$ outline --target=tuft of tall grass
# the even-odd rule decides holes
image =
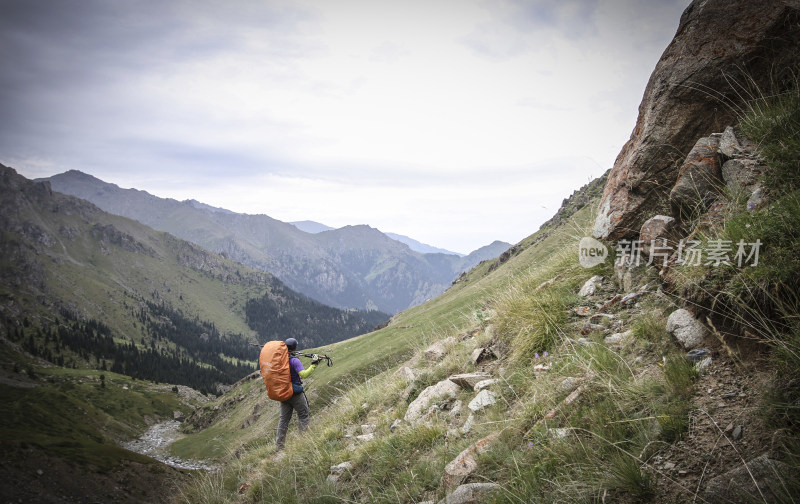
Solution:
[[[498,332],[512,344],[512,358],[518,362],[534,357],[535,353],[552,352],[564,339],[563,329],[569,317],[569,309],[577,304],[579,300],[577,293],[581,283],[590,277],[589,271],[578,267],[576,254],[563,253],[558,255],[547,265],[531,272],[520,280],[507,288],[498,298],[496,303]],[[543,284],[552,279],[553,283]]]
[[[740,127],[746,136],[756,142],[762,155],[771,168],[766,175],[765,181],[770,191],[776,194],[800,189],[800,133],[800,69],[794,69],[793,74],[794,78],[788,81],[788,85],[776,86],[776,90],[766,93],[753,92],[753,97],[746,103],[740,121]]]

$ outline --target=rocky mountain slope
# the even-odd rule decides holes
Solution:
[[[157,197],[135,189],[124,189],[75,170],[47,178],[54,190],[90,201],[105,211],[137,220],[155,229],[168,232],[252,268],[272,273],[291,288],[321,302],[334,307],[372,309],[393,313],[420,303],[443,292],[458,275],[483,260],[500,255],[509,245],[497,241],[465,257],[445,254],[422,254],[366,225],[352,226],[310,234],[294,226],[263,215],[239,214],[191,201],[180,202]]]

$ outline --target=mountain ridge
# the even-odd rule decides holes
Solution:
[[[358,225],[311,234],[292,225],[264,215],[238,214],[190,200],[181,202],[168,198],[160,198],[138,189],[124,189],[79,171],[72,170],[46,179],[54,190],[88,200],[108,212],[132,218],[154,228],[193,242],[213,252],[221,253],[246,266],[274,274],[291,288],[325,304],[345,309],[353,308],[372,309],[393,313],[420,303],[446,290],[457,276],[483,260],[498,256],[511,245],[497,242],[463,257],[420,253],[378,231],[357,234]],[[363,246],[359,253],[347,241],[355,238],[370,244],[370,253]]]

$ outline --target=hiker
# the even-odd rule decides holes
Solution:
[[[280,418],[277,429],[276,448],[279,453],[284,447],[285,439],[293,411],[297,411],[299,426],[299,431],[304,431],[307,427],[309,420],[309,408],[307,399],[303,390],[302,379],[308,378],[322,359],[315,354],[312,358],[312,362],[309,368],[305,370],[298,357],[293,354],[297,349],[298,341],[293,338],[288,338],[285,343],[289,351],[289,364],[292,386],[294,393],[290,398],[285,400],[280,403]]]

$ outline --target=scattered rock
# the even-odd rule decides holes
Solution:
[[[371,441],[376,438],[374,433],[367,433],[369,434],[364,434],[356,436],[355,439],[360,442],[365,443]]]
[[[409,406],[404,417],[405,421],[413,424],[417,423],[425,411],[427,411],[431,403],[435,400],[442,398],[454,398],[460,389],[458,385],[449,379],[445,379],[434,385],[427,387]]]
[[[408,366],[403,366],[395,372],[396,376],[403,378],[408,381],[414,381],[416,377],[416,374],[412,368]]]
[[[402,426],[402,420],[396,418],[390,427],[390,432],[394,432]]]
[[[500,433],[494,433],[478,441],[463,451],[453,460],[446,465],[442,481],[443,485],[448,491],[461,483],[479,467],[476,458],[477,454],[485,453],[489,448],[499,437]]]
[[[572,377],[568,377],[562,380],[558,386],[558,390],[563,391],[568,391],[570,392],[574,390],[579,386],[580,382],[579,378]]]
[[[176,421],[180,422],[184,422],[185,420],[185,416],[183,412],[177,410],[173,412],[173,419]]]
[[[766,196],[763,187],[759,184],[754,184],[752,192],[746,204],[746,208],[750,211],[753,211],[762,208],[767,202]]]
[[[670,314],[667,321],[667,331],[671,333],[687,350],[692,349],[701,345],[708,331],[704,325],[692,316],[692,315],[687,309],[678,309]]]
[[[479,392],[484,389],[494,384],[499,382],[501,380],[495,378],[489,379],[483,380],[474,385],[474,391]]]
[[[474,424],[474,419],[475,421],[474,414],[470,413],[465,423],[462,427],[461,429],[461,433],[466,435],[470,432]]]
[[[712,358],[709,356],[699,362],[695,364],[695,368],[698,372],[702,374],[707,372],[712,362]]]
[[[471,483],[461,485],[453,492],[437,504],[477,504],[483,501],[484,497],[491,493],[495,492],[501,489],[500,485],[493,483]]]
[[[452,337],[449,337],[442,340],[437,341],[427,348],[424,352],[425,357],[428,361],[435,362],[439,361],[448,351],[450,346],[456,342],[456,338]]]
[[[733,429],[731,437],[735,441],[737,441],[741,439],[743,434],[743,429],[742,425],[738,425]]]
[[[700,362],[711,354],[710,350],[706,348],[697,348],[692,350],[687,353],[687,359],[691,362]]]
[[[485,389],[480,391],[476,397],[468,404],[468,408],[474,412],[476,412],[495,404],[497,402],[496,395],[492,392]]]
[[[345,473],[352,471],[354,466],[352,462],[348,461],[330,467],[330,473],[327,478],[327,481],[334,483],[338,481]]]
[[[723,133],[722,133],[718,149],[718,152],[727,158],[733,158],[741,156],[743,154],[743,150],[734,132],[733,127],[727,125]]]
[[[574,313],[575,313],[579,316],[584,317],[588,317],[591,313],[591,308],[587,306],[579,306],[574,309]]]
[[[617,345],[621,344],[626,340],[632,336],[632,329],[624,332],[612,334],[612,335],[605,338],[604,341],[607,345]]]
[[[471,357],[471,361],[473,364],[477,364],[482,361],[493,356],[492,352],[486,348],[480,347],[482,348],[477,348],[472,352]]]
[[[361,430],[362,434],[369,434],[374,433],[377,427],[375,424],[363,424],[365,425],[361,425]]]
[[[657,215],[647,220],[642,226],[639,235],[639,240],[641,240],[642,252],[647,255],[648,261],[651,256],[654,262],[658,267],[667,259],[676,246],[676,232],[677,222],[673,217],[662,215]]]
[[[454,375],[448,378],[461,387],[468,390],[473,390],[476,384],[487,379],[491,378],[491,374],[480,372],[472,373]]]
[[[596,275],[587,280],[581,288],[579,292],[579,296],[583,297],[587,297],[595,294],[595,293],[599,288],[604,280],[603,276]]]

